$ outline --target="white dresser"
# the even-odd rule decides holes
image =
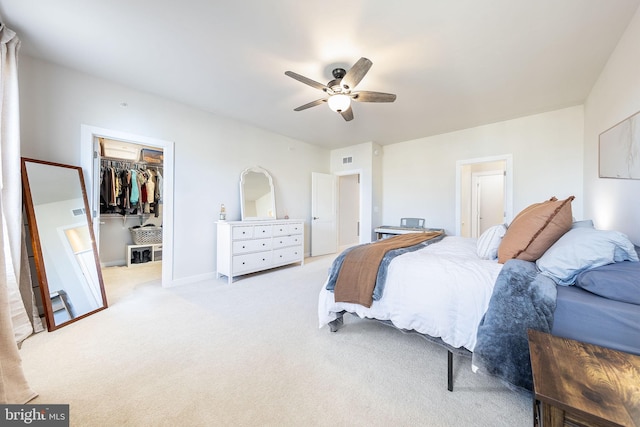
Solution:
[[[254,221],[217,221],[217,277],[228,276],[228,282],[232,283],[234,277],[294,263],[304,264],[304,220],[256,220]]]

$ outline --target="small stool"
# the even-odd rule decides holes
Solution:
[[[59,290],[50,293],[50,299],[52,308],[52,312],[54,313],[61,311],[65,311],[67,314],[70,320],[74,318],[68,300],[68,296],[64,290]]]

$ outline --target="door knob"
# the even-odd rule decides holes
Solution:
[[[313,220],[315,220],[319,219],[319,217],[313,217]]]

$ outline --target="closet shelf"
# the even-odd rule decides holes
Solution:
[[[138,220],[140,223],[140,225],[144,225],[144,220],[155,217],[155,213],[145,213],[129,214],[123,215],[110,213],[112,214],[100,214],[99,220],[113,220],[117,219],[123,221],[123,226],[126,226],[127,220],[131,219],[132,220]]]
[[[129,214],[123,215],[115,213],[104,213],[99,215],[99,218],[104,219],[120,219],[124,218],[129,219],[138,219],[141,217],[146,218],[153,217],[156,215],[153,213],[149,213]]]
[[[150,162],[139,160],[131,160],[119,158],[112,157],[100,156],[100,162],[106,162],[119,163],[136,166],[136,165],[145,166],[150,166],[156,168],[163,169],[163,162]]]

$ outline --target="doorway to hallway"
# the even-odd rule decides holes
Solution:
[[[351,175],[344,175],[338,176],[338,249],[341,251],[348,247],[358,244],[360,239],[360,174],[353,174]]]
[[[360,243],[361,228],[361,204],[360,173],[356,172],[342,175],[327,174],[313,172],[312,177],[312,212],[311,235],[311,256],[316,256],[340,252],[346,248]]]
[[[491,226],[503,223],[505,222],[505,201],[504,197],[505,181],[505,172],[503,167],[497,170],[484,172],[472,172],[471,202],[471,237],[478,237]],[[504,166],[502,163],[497,166]]]
[[[478,237],[488,228],[494,225],[508,222],[512,217],[512,159],[511,155],[498,156],[458,161],[456,167],[456,234],[463,237]]]

